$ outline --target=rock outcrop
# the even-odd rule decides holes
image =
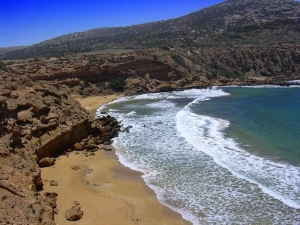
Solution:
[[[166,91],[222,85],[280,84],[284,84],[288,80],[299,79],[300,63],[299,65],[300,49],[298,44],[279,44],[281,45],[263,46],[252,45],[238,46],[223,46],[198,49],[192,49],[175,48],[167,50],[160,49],[127,51],[121,50],[115,54],[105,53],[91,56],[87,55],[76,56],[65,58],[46,60],[41,60],[34,62],[11,62],[6,66],[7,70],[13,70],[21,75],[25,75],[36,81],[44,81],[48,84],[54,86],[67,95],[72,94],[85,96],[90,95],[109,93],[113,91],[124,91],[124,93],[129,95],[149,92],[155,92]],[[20,111],[19,120],[30,120],[31,115]],[[10,104],[12,111],[14,106]]]
[[[108,115],[106,115],[99,119],[94,120],[89,113],[82,108],[79,103],[60,91],[56,87],[40,82],[33,82],[25,75],[18,75],[6,72],[3,72],[0,77],[0,172],[0,177],[0,224],[54,224],[54,214],[56,211],[56,202],[57,195],[52,193],[42,195],[37,191],[42,189],[43,183],[39,166],[49,166],[53,164],[54,160],[47,157],[52,157],[56,154],[59,154],[68,149],[73,149],[74,144],[86,139],[87,138],[89,145],[93,144],[91,140],[94,140],[95,144],[101,144],[110,139],[116,135],[120,126],[116,120]],[[53,186],[58,184],[53,182]]]

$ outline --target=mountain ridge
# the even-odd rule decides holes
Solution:
[[[217,35],[222,35],[223,44],[277,44],[281,38],[283,43],[299,43],[297,36],[300,31],[300,3],[292,0],[257,1],[241,0],[230,0],[213,6],[204,8],[187,15],[178,18],[136,25],[124,27],[98,28],[82,32],[77,32],[64,35],[41,42],[20,50],[8,53],[1,58],[8,59],[58,56],[62,56],[113,48],[144,49],[159,47],[178,46],[186,47],[190,45],[215,46],[220,45],[219,41],[210,39],[218,39]],[[266,30],[276,31],[275,38],[270,37],[266,34]],[[288,32],[292,32],[292,34],[286,35]]]
[[[88,31],[70,34],[42,42],[24,49],[14,51],[6,54],[6,59],[25,58],[34,58],[31,63],[26,62],[21,63],[10,61],[1,64],[4,70],[12,70],[18,73],[33,76],[37,79],[47,80],[72,78],[81,80],[86,79],[93,83],[104,82],[109,82],[114,79],[126,79],[130,82],[130,76],[138,77],[134,85],[129,85],[125,92],[131,94],[159,90],[174,90],[189,87],[199,87],[217,85],[272,84],[284,84],[285,80],[298,79],[300,70],[300,3],[292,0],[265,0],[261,1],[237,0],[232,0],[202,9],[188,15],[173,19],[126,27],[93,29]],[[155,80],[152,86],[147,86],[148,77],[165,82],[157,84]],[[175,74],[178,79],[173,79]],[[119,89],[124,91],[124,86]],[[55,58],[55,62],[50,58]]]

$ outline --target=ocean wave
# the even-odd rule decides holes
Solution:
[[[161,92],[159,93],[144,94],[138,95],[133,97],[134,100],[138,100],[147,99],[147,100],[154,99],[164,99],[166,98],[171,94],[167,92]]]
[[[251,155],[243,149],[233,140],[225,137],[222,131],[230,125],[230,122],[228,121],[207,116],[203,116],[195,114],[190,110],[189,105],[182,110],[178,112],[176,117],[177,121],[177,128],[181,136],[183,137],[198,150],[203,152],[213,158],[215,162],[224,168],[228,169],[233,174],[239,178],[245,179],[252,183],[257,184],[264,192],[281,201],[285,204],[296,209],[300,209],[300,192],[298,188],[300,185],[300,168],[289,165],[273,162],[263,158]],[[194,104],[198,101],[196,100],[188,105]]]
[[[203,117],[193,113],[189,108],[214,97],[230,95],[217,87],[211,90],[203,89],[195,89],[184,91],[168,93],[163,96],[159,95],[151,99],[150,104],[148,98],[140,99],[130,98],[126,104],[121,103],[121,110],[109,112],[116,118],[123,121],[124,126],[132,126],[129,132],[120,133],[113,143],[121,163],[130,168],[143,173],[143,178],[148,186],[154,190],[159,201],[163,204],[180,213],[185,219],[192,221],[194,225],[203,224],[293,224],[300,221],[298,209],[292,208],[281,202],[288,201],[289,197],[279,201],[270,197],[278,193],[278,199],[283,196],[279,192],[266,194],[269,186],[260,184],[253,175],[256,168],[265,161],[247,152],[238,146],[235,140],[224,138],[223,131],[230,125],[229,121],[208,117]],[[270,162],[265,164],[267,168],[280,170],[276,167],[282,164]],[[185,99],[181,103],[186,101],[187,106],[182,109],[174,99]],[[290,166],[286,165],[279,169],[289,170]],[[136,111],[135,115],[127,114],[132,111]],[[288,175],[298,177],[294,172]],[[270,170],[270,177],[275,176]],[[244,167],[246,171],[241,170],[240,167]],[[287,205],[293,205],[293,201]],[[243,161],[239,161],[240,157]]]
[[[153,102],[155,103],[150,103],[144,106],[147,107],[151,108],[162,109],[168,107],[174,107],[176,104],[170,101],[166,100],[161,100],[163,101]]]
[[[128,116],[132,116],[136,114],[136,112],[134,111],[132,111],[126,114]]]
[[[125,97],[121,97],[113,101],[108,103],[101,106],[97,109],[95,114],[97,118],[98,117],[101,116],[101,112],[103,112],[106,107],[107,109],[107,106],[123,102],[129,101],[133,98],[131,96],[127,96]]]

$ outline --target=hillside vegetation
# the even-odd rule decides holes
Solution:
[[[164,55],[162,63],[171,63],[170,67],[183,73],[189,84],[197,82],[208,84],[207,80],[217,79],[223,83],[234,82],[232,81],[251,83],[266,81],[270,78],[280,80],[293,79],[299,75],[300,67],[300,3],[292,0],[228,0],[223,3],[203,9],[179,18],[125,27],[103,28],[69,34],[52,39],[21,49],[16,50],[2,55],[2,59],[7,60],[31,58],[35,60],[46,59],[53,57],[65,59],[72,57],[77,54],[87,54],[91,52],[96,55],[109,50],[116,50],[107,57],[107,63],[115,63],[112,59],[125,49],[129,51],[122,56],[131,55],[139,55],[139,59],[148,54],[154,51],[156,55]],[[116,79],[117,73],[110,73],[111,77]],[[160,59],[151,55],[152,60]]]
[[[57,56],[63,56],[92,51],[114,48],[145,49],[156,47],[181,47],[208,48],[212,46],[245,45],[243,44],[266,45],[281,44],[285,43],[294,44],[299,44],[300,26],[300,3],[295,1],[289,0],[230,0],[223,3],[207,8],[198,11],[179,18],[151,23],[135,25],[128,27],[104,28],[95,29],[83,32],[78,32],[65,35],[30,46],[26,48],[7,53],[1,58],[6,59],[27,58]]]

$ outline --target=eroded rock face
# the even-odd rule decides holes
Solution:
[[[34,62],[16,63],[7,67],[23,75],[27,75],[36,81],[43,80],[69,94],[73,94],[85,96],[106,93],[111,93],[112,90],[110,85],[112,80],[117,79],[128,80],[124,90],[126,94],[136,94],[148,92],[154,92],[204,87],[219,85],[241,85],[264,84],[283,84],[287,80],[299,79],[299,74],[300,68],[298,63],[300,51],[298,44],[289,44],[281,45],[268,46],[246,45],[237,47],[235,46],[214,46],[207,48],[195,48],[191,49],[181,48],[172,48],[166,51],[161,49],[135,50],[118,51],[113,54],[103,52],[99,55],[87,56],[82,55],[65,58],[49,60],[41,60]],[[8,107],[13,110],[15,105],[12,101]],[[30,114],[24,117],[30,119]],[[122,87],[117,91],[123,91]],[[20,119],[25,116],[20,115]],[[163,85],[159,86],[158,82]]]
[[[27,76],[22,76],[4,73],[0,77],[0,127],[0,209],[0,224],[54,224],[54,214],[56,210],[56,203],[57,194],[40,195],[37,190],[42,188],[43,183],[39,166],[51,166],[55,161],[51,157],[58,153],[73,147],[75,143],[79,143],[84,139],[93,140],[96,144],[104,142],[117,134],[118,124],[114,119],[108,115],[96,121],[92,118],[88,112],[81,108],[80,104],[53,86],[40,82],[33,83],[27,80]],[[103,132],[100,130],[104,127],[109,128]],[[92,141],[87,141],[87,144],[91,145]]]
[[[72,58],[61,60],[57,60],[41,61],[33,63],[29,63],[25,66],[21,65],[14,65],[12,68],[22,74],[29,75],[34,80],[43,80],[52,81],[57,80],[57,85],[64,85],[72,86],[79,85],[81,80],[85,80],[92,83],[105,82],[117,77],[126,79],[130,77],[134,78],[139,77],[144,77],[145,74],[149,74],[153,79],[163,80],[161,81],[178,80],[183,78],[183,74],[178,70],[174,69],[172,65],[168,60],[169,58],[163,55],[155,55],[155,59],[153,58],[153,54],[158,52],[148,51],[143,52],[137,52],[129,53],[129,55],[117,55],[113,57],[100,57],[93,59],[86,57]]]

